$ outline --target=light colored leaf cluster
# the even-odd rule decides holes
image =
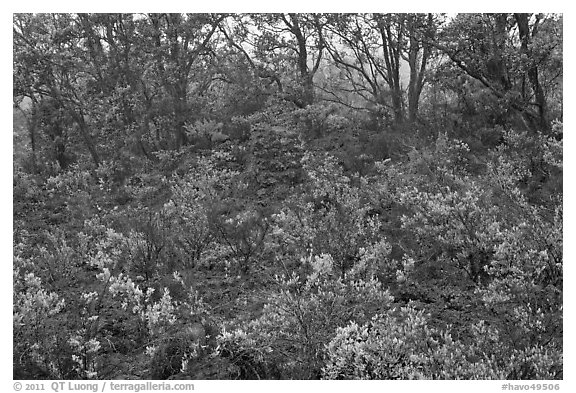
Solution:
[[[222,345],[228,348],[234,348],[235,354],[247,351],[263,361],[280,367],[287,376],[296,376],[302,371],[310,377],[318,372],[323,363],[325,352],[325,346],[335,334],[335,329],[351,321],[364,322],[379,310],[386,310],[392,299],[376,279],[364,280],[349,276],[343,279],[334,274],[333,260],[330,255],[314,256],[311,262],[313,272],[303,280],[296,275],[277,277],[278,291],[270,295],[268,302],[264,307],[262,316],[241,329],[229,332],[220,338]]]

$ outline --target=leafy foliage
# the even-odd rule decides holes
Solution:
[[[526,360],[530,358],[531,367],[528,375],[522,376],[537,379],[551,379],[555,377],[553,368],[559,360],[558,354],[553,351],[538,348],[528,351],[518,351],[510,355],[506,355],[496,349],[500,338],[497,330],[485,325],[483,320],[471,327],[473,342],[468,345],[452,338],[450,334],[429,327],[423,312],[410,307],[406,307],[399,310],[394,309],[383,315],[377,315],[369,323],[360,326],[354,322],[343,328],[339,328],[336,336],[328,346],[329,359],[323,371],[324,378],[330,379],[503,379],[516,377],[518,370],[526,367]]]
[[[386,307],[391,298],[374,277],[366,280],[350,275],[342,280],[334,271],[334,263],[330,255],[324,254],[313,258],[309,262],[313,271],[303,280],[296,275],[277,277],[277,292],[270,296],[262,311],[262,316],[248,324],[245,328],[224,333],[220,339],[220,350],[227,356],[239,360],[239,368],[255,368],[254,363],[266,365],[265,370],[275,370],[262,375],[256,374],[255,378],[317,378],[325,356],[323,348],[333,335],[335,328],[350,320],[362,322],[371,314]]]
[[[563,379],[563,231],[562,16],[538,14],[465,14],[450,18],[435,14],[14,14],[13,327],[14,379]]]

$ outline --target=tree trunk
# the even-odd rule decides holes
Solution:
[[[395,88],[392,92],[392,103],[394,115],[395,122],[398,126],[404,122],[404,115],[402,99],[402,93],[400,89]]]
[[[306,39],[300,27],[298,16],[295,14],[289,14],[291,23],[287,24],[296,38],[298,49],[298,63],[299,77],[300,77],[303,90],[302,103],[302,108],[311,105],[314,101],[313,71],[312,73],[308,66],[308,53],[306,43]]]
[[[408,120],[410,123],[414,123],[417,119],[418,114],[419,98],[419,94],[415,91],[413,86],[410,86],[410,88],[408,94]]]
[[[39,114],[37,113],[38,109],[38,102],[32,93],[31,96],[32,104],[29,116],[25,112],[19,105],[18,109],[22,112],[25,117],[31,146],[31,159],[32,169],[35,173],[37,170],[37,160],[36,153],[37,149],[36,144],[36,134],[38,122],[38,118]]]
[[[100,159],[93,141],[86,124],[84,118],[83,114],[79,113],[73,112],[73,116],[79,128],[80,133],[95,165],[99,167]]]
[[[397,23],[397,31],[393,34],[393,21],[388,17],[382,15],[376,14],[379,31],[382,39],[382,50],[385,63],[386,83],[390,89],[395,122],[398,125],[404,122],[403,92],[401,87],[400,74],[400,64],[401,48],[399,44],[404,38],[404,21],[402,20]]]
[[[408,93],[408,119],[410,123],[414,123],[417,119],[418,114],[419,100],[424,84],[424,76],[427,66],[428,59],[431,52],[431,45],[424,40],[416,38],[417,30],[416,22],[417,15],[410,15],[407,22],[410,36],[408,52],[408,60],[410,71],[410,75]],[[433,27],[433,14],[427,14],[427,29]],[[422,53],[419,59],[420,52]]]
[[[518,13],[514,15],[517,22],[519,34],[521,42],[521,51],[526,55],[530,62],[527,73],[529,82],[534,94],[535,103],[538,109],[538,119],[537,123],[538,127],[545,131],[551,129],[547,117],[547,112],[545,95],[539,80],[538,68],[532,57],[532,54],[529,47],[531,34],[530,32],[529,21],[530,14],[522,13]]]
[[[303,100],[303,106],[305,107],[310,105],[313,104],[315,97],[314,90],[313,79],[312,75],[307,75],[305,79],[303,81],[303,97],[302,102]]]

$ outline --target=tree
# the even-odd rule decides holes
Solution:
[[[346,14],[344,15],[327,15],[328,21],[326,25],[326,47],[337,66],[342,68],[353,92],[359,95],[372,104],[389,108],[392,112],[396,123],[402,124],[406,118],[402,70],[406,63],[410,70],[408,89],[408,118],[410,122],[415,121],[418,113],[418,103],[425,81],[425,73],[433,48],[424,38],[434,35],[436,21],[432,14],[425,15],[417,14]]]
[[[80,14],[79,18],[86,38],[86,44],[90,61],[95,66],[99,84],[93,88],[107,97],[111,110],[102,128],[110,131],[109,139],[121,142],[115,146],[117,149],[127,145],[150,158],[144,139],[150,131],[149,126],[153,113],[153,100],[160,92],[149,72],[151,57],[145,52],[146,47],[141,32],[143,28],[143,21],[133,14]],[[125,130],[123,135],[118,135],[120,130]]]
[[[505,105],[521,115],[530,130],[550,130],[550,120],[548,116],[546,90],[551,94],[561,81],[562,69],[554,64],[554,58],[561,53],[561,19],[554,15],[504,14],[458,14],[442,32],[437,41],[429,41],[450,58],[454,64],[469,76],[477,80]],[[557,69],[549,70],[556,75],[548,80],[549,85],[547,89],[543,88],[540,82],[543,65],[549,65]],[[544,26],[546,26],[547,35],[546,39],[539,40]]]
[[[529,59],[534,59],[533,51],[531,47],[532,41],[537,35],[539,25],[544,15],[537,14],[531,27],[529,21],[531,15],[526,13],[516,13],[514,15],[518,28],[518,32],[521,43],[521,54]],[[548,129],[548,114],[545,95],[539,80],[538,65],[539,64],[532,60],[527,63],[528,70],[526,72],[532,91],[535,104],[538,110],[538,126],[544,129]],[[526,89],[523,89],[522,94],[523,101],[530,101],[526,93]]]
[[[155,61],[155,72],[165,92],[169,98],[173,116],[175,139],[175,146],[179,147],[188,143],[185,127],[190,115],[190,100],[191,95],[200,93],[207,88],[206,83],[192,83],[197,66],[200,70],[205,63],[205,57],[211,54],[210,42],[220,23],[225,19],[226,15],[198,14],[148,14],[146,18],[148,25],[144,31],[146,35],[149,50]]]
[[[89,64],[84,59],[76,17],[71,14],[14,14],[14,76],[15,96],[29,98],[35,108],[44,98],[49,98],[55,102],[57,108],[67,113],[75,122],[79,136],[88,150],[94,163],[98,165],[101,160],[89,126],[86,120],[97,104],[98,97],[89,93],[89,85],[94,79]]]
[[[408,55],[403,57],[408,63],[410,71],[410,75],[408,87],[408,120],[412,123],[417,120],[420,96],[425,83],[425,76],[429,61],[433,54],[433,46],[427,41],[434,38],[437,27],[437,21],[431,13],[425,15],[421,14],[410,14],[406,16],[406,21],[409,38]]]
[[[324,42],[321,38],[322,23],[319,16],[315,14],[302,14],[291,13],[287,14],[252,14],[245,16],[237,16],[232,26],[222,29],[223,33],[233,47],[243,54],[260,78],[268,78],[275,82],[284,98],[295,103],[298,107],[303,108],[313,103],[315,99],[314,82],[314,77],[320,66],[323,57],[324,47]]]

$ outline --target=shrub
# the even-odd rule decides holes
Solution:
[[[299,123],[301,130],[301,135],[307,140],[318,138],[334,132],[346,130],[352,127],[351,121],[345,117],[338,114],[338,108],[334,105],[312,104],[305,108],[294,111],[294,115]]]
[[[352,320],[361,323],[369,319],[371,315],[387,308],[391,301],[391,297],[374,278],[362,279],[351,275],[342,279],[334,268],[334,263],[330,255],[315,256],[310,262],[313,271],[305,278],[301,280],[297,275],[277,277],[278,290],[268,295],[269,299],[263,310],[261,317],[247,324],[244,328],[225,333],[219,338],[221,353],[242,363],[241,367],[276,371],[281,378],[317,378],[324,361],[326,345],[334,335],[335,329]],[[259,375],[260,378],[267,378],[267,375]]]
[[[248,207],[243,210],[234,214],[227,214],[218,216],[212,224],[217,232],[218,239],[226,245],[228,249],[233,263],[239,267],[241,273],[244,275],[248,274],[255,259],[264,247],[264,242],[269,230],[269,224],[267,218],[259,211],[253,208]]]
[[[468,346],[453,340],[449,334],[441,332],[427,326],[426,318],[423,312],[410,307],[404,307],[399,310],[393,309],[382,315],[377,315],[369,322],[363,325],[351,323],[346,327],[338,328],[336,336],[327,346],[328,359],[323,371],[323,378],[328,379],[493,379],[501,379],[501,374],[494,370],[494,359],[480,352],[474,345]]]
[[[396,195],[404,210],[401,220],[405,232],[407,256],[415,261],[413,273],[401,274],[426,286],[426,276],[416,275],[419,270],[432,265],[440,270],[446,263],[458,268],[475,288],[476,298],[482,300],[484,308],[476,311],[490,317],[502,333],[501,341],[519,354],[535,353],[553,363],[562,351],[561,331],[562,309],[562,197],[554,192],[544,204],[530,202],[523,190],[523,183],[532,176],[527,154],[519,153],[541,145],[541,156],[547,154],[556,159],[548,159],[551,166],[558,163],[558,143],[553,139],[509,132],[504,136],[507,143],[497,150],[484,165],[483,173],[473,178],[468,169],[470,158],[465,145],[441,136],[431,151],[413,151],[410,163],[401,168],[395,165],[385,167],[389,190]],[[534,378],[539,373],[534,370],[523,374],[528,378]],[[545,356],[540,350],[545,342],[548,350]]]
[[[329,254],[333,259],[334,265],[341,277],[360,260],[362,250],[379,241],[380,236],[378,220],[368,216],[369,207],[363,200],[363,189],[352,185],[349,177],[345,176],[333,157],[327,155],[318,159],[307,153],[302,160],[304,168],[308,175],[308,182],[303,196],[293,197],[280,212],[272,216],[272,234],[268,246],[286,256],[288,261],[307,257],[311,254]],[[365,181],[361,180],[362,187],[367,187]]]
[[[488,326],[482,320],[471,327],[472,340],[468,343],[453,339],[449,333],[429,327],[424,313],[409,306],[399,309],[391,310],[385,314],[377,315],[368,323],[361,325],[353,322],[343,328],[338,328],[337,334],[327,347],[328,359],[323,371],[323,378],[328,379],[522,379],[557,379],[561,356],[555,349],[538,347],[522,350],[515,350],[508,347],[502,347],[498,330]]]
[[[13,332],[15,377],[35,377],[39,374],[49,378],[63,378],[63,360],[60,356],[59,325],[60,323],[56,317],[63,311],[66,305],[64,300],[57,293],[47,291],[43,286],[41,279],[31,272],[26,272],[26,261],[17,256],[14,260],[14,297]]]

